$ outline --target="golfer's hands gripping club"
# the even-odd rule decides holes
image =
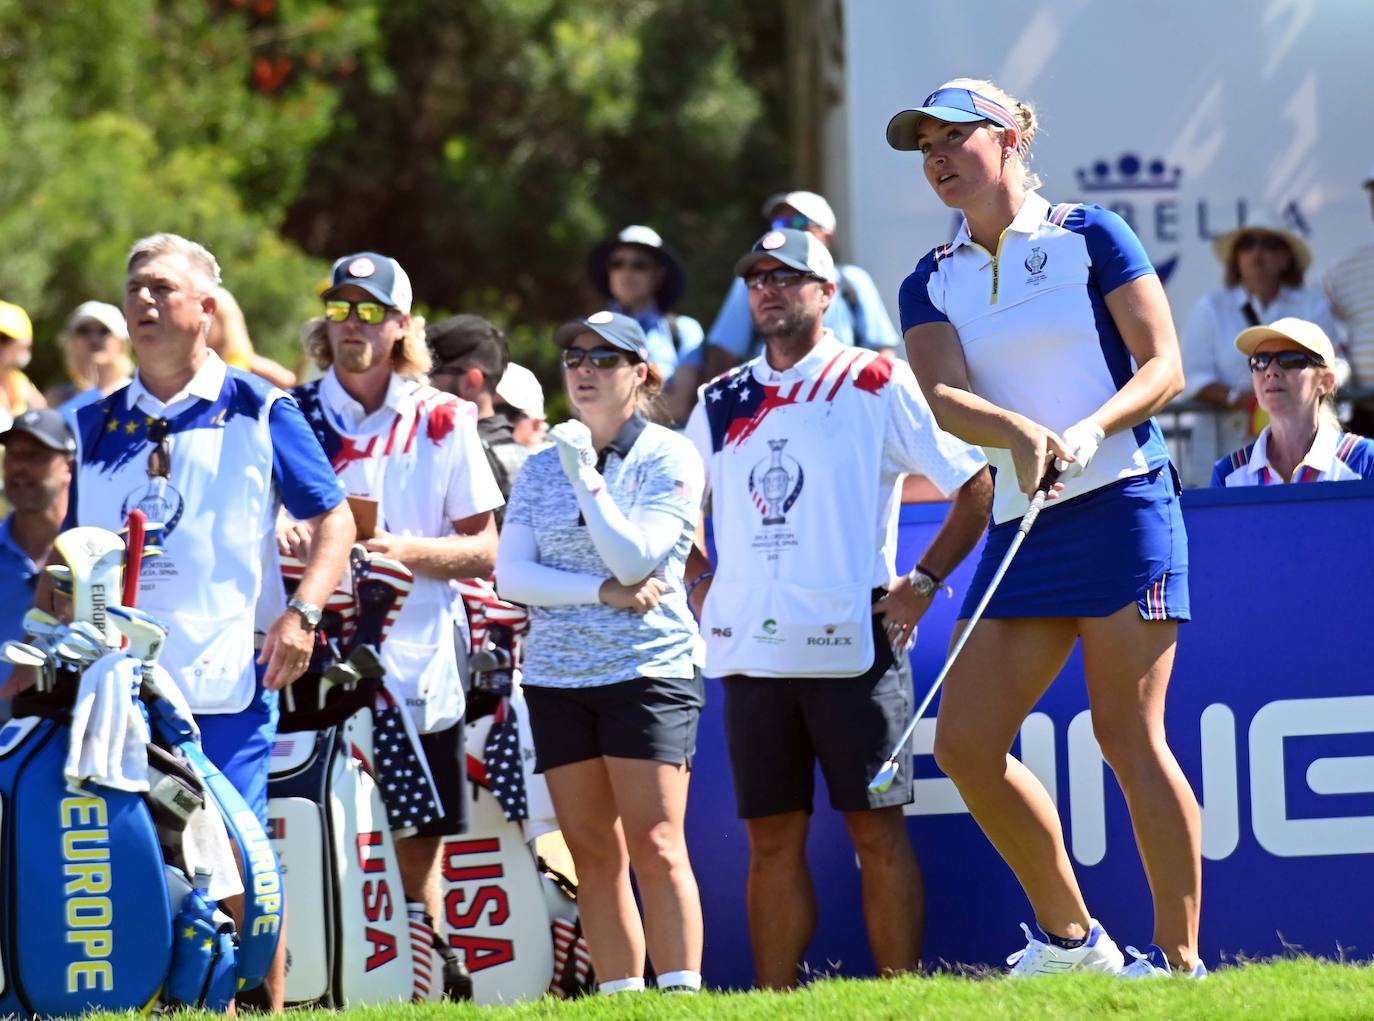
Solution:
[[[1072,461],[1057,456],[1053,464],[1060,474],[1061,480],[1068,481],[1082,474],[1087,468],[1105,437],[1105,433],[1101,426],[1090,417],[1076,423],[1065,430],[1062,437],[1062,442],[1073,454]]]
[[[1033,497],[1049,469],[1061,461],[1069,465],[1076,464],[1077,457],[1066,441],[1057,434],[1028,419],[1019,418],[1015,424],[1009,447],[1017,477],[1018,488],[1029,497]],[[1062,490],[1062,483],[1052,483],[1046,491],[1046,500],[1054,500]]]

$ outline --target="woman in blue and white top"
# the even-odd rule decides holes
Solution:
[[[704,484],[704,466],[689,440],[644,418],[642,408],[663,386],[636,320],[604,310],[558,328],[566,388],[577,418],[549,431],[553,446],[530,457],[512,489],[495,568],[500,594],[531,607],[531,630],[524,653],[524,684],[539,771],[545,774],[559,823],[578,870],[581,917],[602,992],[643,989],[645,944],[656,968],[658,988],[697,990],[701,984],[702,922],[699,894],[685,845],[684,816],[699,715],[704,699],[698,636],[683,584],[684,565],[693,540]],[[634,869],[646,916],[642,926],[628,875]]]
[[[1270,419],[1255,441],[1215,462],[1211,485],[1229,488],[1324,481],[1360,480],[1374,477],[1374,441],[1342,430],[1333,408],[1336,380],[1334,348],[1325,331],[1316,323],[1291,317],[1240,331],[1233,346],[1248,360],[1254,399]]]
[[[1176,477],[1153,415],[1183,387],[1179,349],[1164,291],[1137,237],[1117,215],[1097,206],[1050,205],[1025,165],[1037,126],[1033,110],[989,82],[959,78],[936,89],[919,108],[898,113],[886,128],[889,145],[922,154],[926,180],[944,204],[964,212],[964,222],[952,241],[926,255],[900,288],[900,312],[909,361],[942,428],[985,449],[996,474],[993,517],[984,553],[960,616],[966,620],[988,584],[1051,461],[1063,471],[1050,503],[1011,566],[945,683],[935,743],[935,757],[1026,891],[1041,929],[1014,958],[1014,974],[1121,969],[1123,955],[1089,911],[1072,871],[1053,800],[1029,770],[1007,753],[1026,715],[1081,639],[1095,734],[1126,795],[1156,906],[1154,945],[1125,972],[1135,976],[1196,967],[1201,878],[1199,805],[1164,739],[1164,705],[1180,621],[1189,618],[1186,545]]]

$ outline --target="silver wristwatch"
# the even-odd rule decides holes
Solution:
[[[297,598],[293,597],[287,602],[287,609],[296,613],[301,619],[305,628],[312,631],[318,628],[322,615],[321,607],[306,602]]]
[[[926,598],[933,596],[941,588],[941,580],[928,573],[918,565],[911,572],[908,579],[913,589],[917,595]]]

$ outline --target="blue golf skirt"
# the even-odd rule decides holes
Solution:
[[[1144,474],[1121,480],[1061,504],[1048,503],[1029,532],[983,614],[987,617],[1104,617],[1133,602],[1146,620],[1190,620],[1187,568],[1187,543],[1179,496],[1180,487],[1172,465],[1165,465]],[[970,618],[1003,558],[1019,526],[1019,519],[990,526],[984,549],[959,617]]]

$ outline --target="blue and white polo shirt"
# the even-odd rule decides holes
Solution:
[[[254,633],[286,609],[275,540],[275,519],[281,502],[296,518],[311,519],[339,505],[345,495],[299,407],[281,390],[248,373],[227,366],[213,351],[183,390],[164,403],[148,391],[139,376],[123,388],[78,410],[76,463],[67,525],[90,525],[116,531],[124,527],[130,508],[141,507],[151,523],[161,523],[163,554],[143,561],[138,605],[171,627],[160,661],[179,683],[196,713],[236,713],[247,707],[255,694]],[[148,455],[155,447],[149,428],[165,422],[171,469],[167,479],[152,478],[148,470]]]
[[[1137,237],[1120,216],[1097,205],[1051,204],[1031,191],[992,254],[971,239],[966,221],[952,240],[926,255],[902,284],[899,297],[902,331],[929,322],[948,322],[958,332],[974,393],[1059,433],[1096,411],[1133,377],[1134,363],[1104,301],[1116,288],[1155,271]],[[1168,452],[1154,419],[1107,437],[1086,472],[1066,484],[1061,500],[1067,500],[1126,477],[1143,474],[1167,462]],[[993,519],[999,523],[1022,516],[1028,507],[1027,497],[1019,491],[1010,452],[997,447],[985,450],[996,477]]]
[[[1266,426],[1254,442],[1217,461],[1212,474],[1211,486],[1230,488],[1325,481],[1348,481],[1374,478],[1374,441],[1323,423],[1319,427],[1311,447],[1296,469],[1291,479],[1286,479],[1271,467],[1267,453],[1270,429]]]

